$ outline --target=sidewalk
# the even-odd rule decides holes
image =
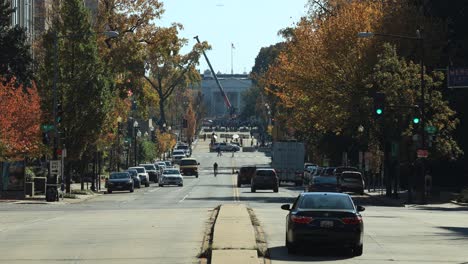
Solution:
[[[97,192],[92,192],[90,189],[86,191],[86,182],[85,185],[85,189],[82,195],[80,192],[81,188],[81,183],[75,183],[71,184],[72,195],[76,198],[62,198],[59,194],[59,202],[47,202],[45,199],[45,195],[36,195],[32,197],[26,197],[23,199],[0,199],[0,203],[19,204],[72,204],[82,202],[96,197],[105,193],[104,182],[101,182],[101,190]],[[72,193],[76,191],[79,193]],[[91,187],[91,184],[88,185]]]
[[[390,196],[386,196],[386,192],[385,189],[376,189],[375,191],[373,190],[370,192],[365,191],[365,195],[371,198],[376,202],[381,205],[388,206],[400,206],[402,207],[408,204],[408,194],[407,190],[399,191],[396,197],[394,193]],[[441,192],[437,195],[434,195],[427,197],[426,204],[437,204],[452,203],[456,194],[452,192]],[[421,204],[420,194],[416,192],[413,192],[412,199],[412,204]]]

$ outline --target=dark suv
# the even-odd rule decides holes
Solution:
[[[279,184],[279,179],[274,169],[256,169],[254,176],[252,177],[251,184],[251,191],[255,193],[257,189],[271,189],[275,192],[278,192]]]
[[[255,173],[256,169],[256,166],[242,166],[238,172],[237,179],[237,187],[241,187],[243,183],[244,184],[250,184],[252,178]]]

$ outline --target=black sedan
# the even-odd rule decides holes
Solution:
[[[355,206],[351,198],[348,194],[319,192],[309,193],[306,192],[299,195],[291,208],[289,204],[282,205],[281,209],[290,211],[286,219],[286,236],[285,243],[289,253],[295,253],[299,247],[310,250],[320,247],[335,248],[347,248],[352,250],[353,255],[358,256],[362,255],[363,251],[363,235],[364,227],[362,218],[359,212],[364,211],[365,208],[361,206]]]
[[[134,192],[134,182],[131,176],[128,172],[112,172],[107,182],[107,191],[109,194],[116,190],[127,190],[131,192]]]

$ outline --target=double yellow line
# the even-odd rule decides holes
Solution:
[[[233,197],[235,202],[240,202],[240,196],[239,189],[237,186],[237,174],[232,174],[232,179],[233,193]],[[233,159],[231,159],[231,167],[233,168],[232,170],[234,173],[234,169],[236,166],[236,161],[233,157]]]

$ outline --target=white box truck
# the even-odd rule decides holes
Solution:
[[[300,142],[290,141],[278,141],[273,143],[272,154],[272,166],[276,171],[280,181],[280,185],[283,182],[293,182],[297,186],[303,186],[304,159],[305,151],[304,143]]]

